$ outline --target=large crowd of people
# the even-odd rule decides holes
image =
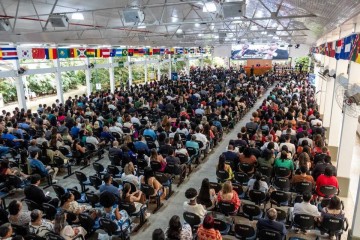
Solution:
[[[1,239],[21,239],[20,236],[46,238],[50,236],[60,236],[66,239],[90,238],[96,229],[102,229],[109,235],[120,235],[124,240],[148,219],[152,208],[154,214],[172,195],[172,183],[176,181],[180,185],[184,179],[190,177],[194,165],[198,166],[207,155],[212,153],[225,134],[235,126],[269,87],[274,86],[259,108],[251,113],[251,119],[239,131],[237,138],[230,141],[226,151],[220,155],[216,169],[217,182],[204,179],[198,189],[190,188],[185,192],[184,213],[185,223],[181,223],[180,217],[175,215],[170,218],[168,229],[155,229],[152,239],[191,239],[195,234],[199,240],[222,239],[222,235],[233,234],[241,238],[256,236],[266,240],[266,234],[278,234],[281,238],[286,236],[289,226],[296,232],[300,231],[304,233],[316,226],[333,238],[341,232],[322,228],[323,222],[333,218],[345,221],[341,202],[336,195],[339,191],[335,169],[326,145],[325,133],[314,96],[316,90],[308,83],[305,73],[290,72],[268,73],[262,76],[246,76],[242,70],[215,68],[200,69],[194,67],[189,74],[174,82],[165,78],[160,81],[119,90],[114,93],[98,92],[89,95],[70,97],[64,103],[40,104],[36,112],[16,108],[12,113],[4,111],[0,118],[0,183],[3,191],[10,195],[16,189],[23,189],[27,211],[23,206],[23,202],[14,199],[6,206],[3,199],[0,233]],[[66,168],[68,177],[72,177],[72,168],[76,168],[75,174],[81,188],[62,188],[60,176]],[[233,215],[257,220],[256,228],[228,221],[218,214]],[[56,195],[45,192],[39,187],[43,181],[53,188]],[[87,176],[81,170],[92,165],[97,175]],[[110,166],[104,166],[99,162],[104,156],[110,160]],[[308,217],[313,221],[313,226],[304,225],[303,219]],[[290,209],[284,212],[279,206],[286,206]],[[140,218],[140,223],[134,223],[134,217]],[[95,191],[86,191],[90,184]]]

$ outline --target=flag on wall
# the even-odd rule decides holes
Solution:
[[[35,59],[45,59],[45,49],[43,48],[33,48],[32,51],[32,58]]]
[[[58,57],[57,49],[55,48],[47,48],[49,49],[45,49],[45,58],[48,59],[57,59]]]
[[[77,53],[77,57],[79,58],[83,58],[87,57],[86,53],[86,49],[84,48],[80,48],[76,49]]]
[[[164,55],[165,54],[165,50],[166,49],[162,48],[160,50],[160,55]]]
[[[96,49],[87,49],[86,52],[86,56],[90,58],[91,57],[95,57],[95,53],[96,55],[95,50]]]
[[[28,48],[24,49],[17,49],[17,53],[19,58],[24,59],[32,59],[32,50],[31,48]]]
[[[342,39],[336,41],[335,54],[335,59],[338,60],[340,59],[341,52],[343,43]]]
[[[195,52],[194,48],[191,48],[190,50],[190,54],[194,54]]]
[[[76,48],[70,48],[69,51],[69,57],[72,58],[77,58],[78,56],[78,52]]]
[[[70,51],[68,50],[70,49],[64,48],[59,48],[58,51],[58,58],[69,58]]]
[[[160,49],[153,49],[152,52],[153,50],[153,55],[160,55]]]
[[[335,54],[335,42],[329,42],[328,44],[327,42],[328,52],[328,56],[334,58]]]
[[[133,56],[134,54],[134,49],[128,49],[127,52],[128,52],[128,56]]]
[[[356,34],[349,36],[343,39],[343,45],[340,56],[340,59],[349,60],[350,58],[350,53],[352,48],[352,44],[354,39],[356,36]]]
[[[126,49],[122,49],[122,56],[128,56],[128,50]]]
[[[116,55],[116,49],[110,49],[110,57],[115,57]]]
[[[17,49],[15,48],[0,48],[0,60],[17,60],[18,58]]]
[[[352,46],[352,48],[351,49],[349,58],[350,60],[355,62],[357,58],[358,48],[359,39],[359,35],[357,33],[353,39]]]
[[[101,49],[100,52],[100,56],[104,58],[109,58],[110,57],[111,49]]]

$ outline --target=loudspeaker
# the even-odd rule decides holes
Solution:
[[[129,9],[124,9],[123,12],[124,22],[127,23],[138,23],[143,21],[144,20],[144,16],[143,12],[138,9],[137,9],[127,8]]]
[[[245,16],[246,8],[245,0],[241,2],[224,2],[223,5],[223,15],[225,19],[239,17]]]
[[[66,15],[53,14],[49,16],[49,21],[52,25],[54,27],[68,27],[68,22],[69,20]]]

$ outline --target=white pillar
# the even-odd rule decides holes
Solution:
[[[360,223],[360,177],[359,179],[358,188],[357,193],[355,205],[354,207],[355,211],[353,217],[352,225],[351,228],[352,234],[351,239],[355,238],[358,239],[360,238],[360,227],[359,229]]]
[[[339,181],[339,186],[341,190],[341,196],[347,197],[349,192],[350,178],[351,171],[352,167],[353,150],[355,146],[356,134],[356,127],[358,123],[358,119],[350,116],[346,114],[346,109],[343,115],[343,120],[340,139],[340,143],[338,152],[337,163],[337,177]],[[357,63],[350,61],[349,82],[350,84],[356,82],[358,77],[360,73],[360,69],[358,68]]]
[[[145,62],[144,66],[145,70],[144,68],[145,72],[144,70],[145,78],[145,85],[147,83],[148,79],[148,70],[147,59],[145,56]]]
[[[16,80],[15,82],[17,94],[18,104],[20,109],[23,108],[26,110],[27,110],[27,106],[25,96],[24,84],[23,81],[22,76],[17,74]],[[14,62],[14,66],[16,73],[17,73],[20,66],[19,60],[15,60]]]
[[[319,109],[320,114],[324,114],[326,92],[326,86],[327,88],[326,81],[323,77],[320,77],[321,81],[321,90],[320,94],[321,94],[320,98],[320,102]],[[325,56],[322,56],[321,59],[321,61],[322,67],[325,63]],[[322,73],[325,69],[325,67],[321,69],[321,71]],[[326,76],[325,77],[326,79]]]
[[[161,56],[158,56],[159,61],[157,65],[157,80],[160,81],[161,77],[161,73],[160,69],[161,65]]]
[[[202,52],[200,59],[200,69],[202,72],[204,65],[203,57],[204,58],[203,53]]]
[[[330,77],[328,77],[327,80],[328,80],[326,83],[326,96],[323,120],[323,126],[326,127],[330,127],[330,120],[332,111],[331,110],[333,99],[334,96],[333,95],[336,81],[334,78]],[[337,62],[335,58],[333,58],[327,57],[329,58],[328,62],[328,66],[329,72],[334,73],[336,72],[336,68]]]
[[[168,55],[169,63],[169,74],[168,78],[171,79],[172,65],[171,67],[172,63],[171,54]]]
[[[90,63],[89,58],[85,58],[85,63],[86,67],[85,71],[86,81],[87,92],[87,96],[90,96],[92,92],[91,81],[91,69],[89,67]]]
[[[64,99],[64,95],[63,90],[62,81],[60,67],[60,60],[58,59],[54,59],[53,61],[55,69],[56,69],[55,76],[56,85],[57,95],[57,99],[58,99],[60,103],[65,103]]]
[[[186,58],[186,75],[189,76],[190,74],[190,62],[189,55],[187,55]]]
[[[132,71],[131,58],[132,57],[128,56],[128,71],[129,77],[128,86],[126,87],[130,87],[132,84],[132,79],[133,81],[132,76]]]
[[[113,57],[109,57],[109,63],[110,65],[109,70],[110,86],[110,92],[113,93],[115,92],[115,83],[114,70],[113,61]]]

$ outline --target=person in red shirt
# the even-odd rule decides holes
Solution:
[[[316,194],[319,196],[324,197],[325,195],[319,191],[322,186],[334,186],[339,192],[339,187],[337,178],[334,175],[333,177],[333,172],[331,167],[327,166],[325,169],[325,173],[320,175],[317,179],[316,182]]]

